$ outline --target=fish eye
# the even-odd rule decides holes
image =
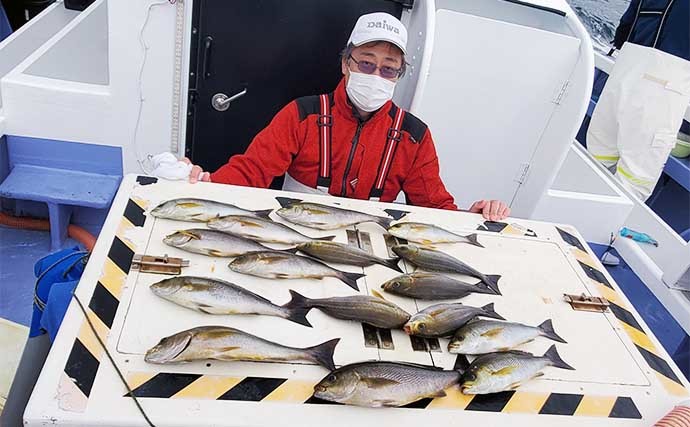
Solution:
[[[476,374],[472,372],[468,372],[466,376],[466,380],[469,381],[475,381],[477,378]]]
[[[400,287],[400,283],[398,282],[394,282],[392,285],[393,288],[396,289]]]
[[[466,338],[464,336],[460,335],[455,337],[458,341],[462,341]]]
[[[425,323],[419,323],[418,325],[418,329],[423,330],[427,327],[426,326]]]
[[[330,382],[335,382],[337,380],[337,376],[334,374],[332,374],[328,376],[327,379]]]

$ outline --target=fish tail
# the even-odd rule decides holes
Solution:
[[[296,323],[309,327],[313,327],[312,326],[306,317],[310,310],[310,308],[306,308],[298,307],[291,308],[283,307],[286,308],[286,316],[285,318]]]
[[[338,278],[349,286],[359,292],[359,288],[357,284],[357,280],[365,276],[365,274],[356,273],[348,272],[340,272]]]
[[[314,361],[332,371],[335,370],[335,366],[333,356],[335,349],[341,338],[336,338],[315,346],[304,349],[311,357]]]
[[[548,319],[538,326],[538,328],[541,332],[543,336],[552,340],[563,343],[568,343],[556,333],[553,327],[551,319]]]
[[[466,237],[468,241],[469,244],[482,248],[484,248],[484,246],[480,243],[478,241],[478,237],[476,233],[474,233],[467,236]]]
[[[281,307],[285,308],[289,310],[302,309],[309,309],[313,308],[313,306],[310,299],[304,296],[293,290],[288,290],[291,297],[290,301]]]
[[[576,370],[574,368],[562,360],[556,349],[556,345],[552,345],[543,356],[551,362],[552,366],[564,369],[571,370]]]
[[[257,210],[253,211],[253,214],[258,217],[269,219],[271,218],[269,216],[271,212],[272,214],[273,209],[268,209],[264,210]]]
[[[400,268],[399,264],[400,258],[395,257],[397,258],[392,258],[384,260],[385,261],[380,264],[401,273],[404,273],[402,269]]]
[[[394,219],[388,217],[374,216],[374,221],[386,230],[388,230],[389,227],[390,229],[391,224]]]
[[[501,320],[506,320],[506,319],[494,311],[494,303],[491,303],[481,307],[484,316]]]
[[[312,238],[313,240],[324,241],[333,241],[336,236],[334,235],[329,235],[331,236],[326,236],[314,238]]]
[[[499,275],[487,275],[486,274],[484,282],[487,286],[490,289],[497,295],[502,295],[499,288],[498,283],[499,279],[503,276]]]

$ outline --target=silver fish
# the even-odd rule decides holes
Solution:
[[[219,231],[204,229],[190,229],[186,230],[180,230],[163,238],[164,243],[170,246],[175,247],[188,252],[217,257],[235,257],[250,252],[272,250],[267,247],[248,239]]]
[[[428,248],[411,245],[396,245],[391,248],[397,255],[424,270],[430,271],[452,273],[463,274],[478,278],[496,294],[500,295],[500,291],[498,287],[498,281],[501,275],[486,275],[480,272],[458,259],[440,251]]]
[[[396,407],[403,406],[421,399],[447,396],[444,390],[458,383],[461,374],[456,371],[447,371],[420,365],[383,361],[381,362],[362,362],[343,366],[332,372],[320,381],[314,388],[314,397],[324,400],[346,404],[367,407]]]
[[[403,222],[392,225],[388,230],[388,233],[396,237],[410,241],[427,245],[437,243],[464,243],[483,248],[484,246],[478,242],[476,233],[465,236],[451,232],[435,225],[413,222]]]
[[[238,257],[229,264],[229,268],[233,271],[254,276],[273,279],[287,279],[308,278],[321,279],[325,277],[332,277],[337,278],[355,290],[359,290],[357,280],[365,276],[364,274],[347,272],[337,270],[315,259],[283,252],[271,251],[265,251],[246,254]]]
[[[542,370],[548,366],[571,370],[575,369],[563,361],[557,351],[554,344],[543,356],[539,357],[529,353],[514,350],[500,353],[491,353],[477,357],[463,374],[460,382],[462,393],[467,394],[483,394],[494,393],[509,390],[514,390],[526,381],[543,375]]]
[[[312,237],[303,234],[283,224],[268,219],[255,216],[243,215],[231,215],[212,219],[207,224],[209,228],[230,233],[256,241],[270,243],[293,244],[299,244],[309,242],[313,240],[331,240],[336,236]]]
[[[164,202],[160,204],[150,212],[154,217],[161,218],[184,221],[206,222],[213,218],[235,214],[267,217],[273,210],[261,210],[253,211],[241,208],[231,204],[227,204],[208,200],[192,198],[181,198]]]
[[[422,272],[420,271],[410,274],[406,274],[393,278],[381,285],[381,288],[390,293],[403,296],[424,300],[438,300],[463,298],[471,293],[490,294],[495,294],[492,290],[487,287],[481,282],[475,284],[471,284],[451,278],[442,274]]]
[[[377,257],[360,248],[342,243],[326,241],[314,241],[303,243],[297,246],[298,250],[324,261],[364,267],[379,264],[402,273],[402,271],[398,265],[399,258],[385,259]]]
[[[329,230],[341,228],[365,222],[374,222],[387,229],[393,219],[385,217],[376,216],[356,211],[331,206],[308,202],[295,202],[276,211],[279,216],[293,223],[304,226],[324,230]]]
[[[374,297],[366,295],[362,295],[316,299],[310,299],[290,289],[291,300],[284,307],[298,310],[317,308],[331,316],[340,319],[357,321],[381,328],[394,329],[400,328],[410,319],[410,314],[391,302],[387,301],[380,297]]]
[[[153,293],[162,298],[182,306],[208,314],[259,314],[280,317],[307,326],[312,327],[306,318],[309,309],[282,307],[274,304],[267,299],[239,286],[229,282],[209,278],[190,276],[178,276],[154,283],[150,287]]]
[[[566,343],[553,329],[552,321],[550,319],[535,327],[518,323],[502,322],[491,320],[477,320],[469,323],[456,331],[448,346],[449,353],[476,355],[509,350],[533,340],[539,335],[561,343]]]
[[[458,303],[451,304],[435,304],[413,315],[403,328],[408,335],[414,335],[428,338],[449,336],[472,319],[478,316],[506,320],[494,311],[493,302],[480,308],[465,305]]]
[[[304,361],[314,362],[323,366],[330,370],[335,369],[333,354],[339,339],[334,339],[313,347],[303,348],[296,348],[281,345],[233,328],[221,326],[202,326],[183,331],[164,338],[155,346],[147,351],[144,360],[149,363],[159,364],[185,362],[210,359],[228,361],[269,361],[273,362]]]

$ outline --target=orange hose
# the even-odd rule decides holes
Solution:
[[[48,220],[44,219],[38,219],[13,216],[0,212],[0,224],[13,228],[43,231],[50,231],[50,224]],[[88,251],[92,251],[96,241],[96,238],[90,233],[81,227],[73,225],[68,225],[68,236],[82,244]]]

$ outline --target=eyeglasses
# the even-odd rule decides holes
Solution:
[[[378,69],[381,77],[388,79],[394,79],[400,77],[402,72],[402,68],[395,68],[387,66],[378,67],[377,65],[371,62],[363,60],[358,61],[351,55],[348,57],[356,64],[359,71],[366,74],[372,74]]]

